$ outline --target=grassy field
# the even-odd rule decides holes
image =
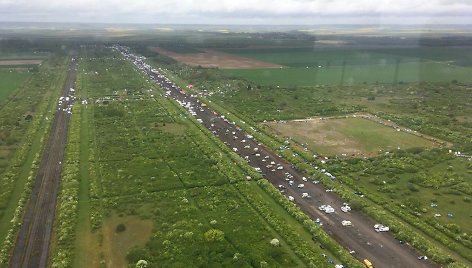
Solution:
[[[94,97],[93,101],[80,107],[83,112],[73,113],[81,131],[77,127],[71,129],[71,154],[79,147],[77,142],[81,136],[89,141],[87,149],[81,147],[79,155],[85,153],[74,173],[75,178],[88,181],[90,185],[71,183],[78,201],[78,209],[70,224],[77,233],[70,233],[67,239],[57,241],[53,256],[53,263],[67,262],[81,268],[86,263],[90,268],[104,263],[110,267],[125,267],[129,264],[134,264],[140,259],[145,259],[153,265],[174,266],[239,266],[302,267],[312,261],[320,267],[327,265],[320,248],[311,238],[310,233],[301,226],[253,181],[246,181],[246,173],[224,154],[171,102],[160,97],[161,92],[146,82],[130,65],[119,58],[114,58],[105,50],[96,49],[97,53],[103,53],[99,58],[93,49],[85,49],[78,79],[78,93],[83,97]],[[282,247],[274,247],[269,242],[275,237],[280,240]],[[56,231],[61,234],[70,227],[62,226]],[[88,175],[81,172],[83,163],[87,165]],[[88,220],[76,222],[77,217],[83,218],[87,215]],[[67,215],[66,205],[59,215]],[[89,162],[82,159],[88,154]],[[74,250],[70,250],[72,244],[77,245]],[[77,161],[67,161],[72,165]],[[249,199],[258,203],[257,207]],[[132,81],[125,85],[125,80]]]
[[[404,149],[415,147],[423,147],[430,148],[436,146],[433,142],[403,131],[397,131],[393,128],[362,118],[348,117],[350,118],[327,118],[323,120],[319,119],[299,120],[295,121],[271,122],[266,124],[280,135],[294,138],[298,142],[302,144],[306,144],[308,148],[319,154],[331,156],[335,155],[338,156],[346,155],[353,156],[370,156],[399,148]]]
[[[28,72],[24,70],[19,71],[15,70],[4,69],[0,69],[0,104],[5,101],[6,98],[13,92],[27,79],[32,75]]]
[[[442,151],[420,152],[422,153],[402,154],[392,157],[383,157],[366,160],[354,160],[346,162],[336,161],[330,164],[331,170],[338,174],[351,177],[360,190],[385,197],[393,204],[398,205],[422,221],[426,221],[433,226],[438,225],[439,230],[445,229],[451,232],[452,236],[457,236],[470,241],[472,229],[469,223],[472,216],[470,209],[472,186],[471,174],[472,170],[472,165],[467,159],[454,157],[449,153]]]
[[[381,83],[414,82],[420,81],[439,82],[448,82],[455,80],[465,83],[471,83],[472,79],[470,75],[472,68],[452,65],[446,63],[428,62],[411,62],[407,63],[400,63],[398,66],[394,64],[347,65],[346,67],[340,66],[300,68],[264,69],[241,69],[223,70],[224,73],[230,77],[237,77],[247,79],[261,85],[275,85],[284,87],[322,85],[347,85]]]
[[[318,48],[314,47],[313,49],[302,48],[264,49],[225,49],[226,52],[288,66],[286,68],[278,69],[225,70],[224,73],[230,77],[238,77],[247,79],[261,85],[298,86],[323,85],[349,85],[369,83],[388,83],[425,81],[434,82],[448,82],[455,80],[466,83],[471,82],[470,74],[470,48],[452,48],[447,50],[436,48],[427,48],[365,49],[340,48],[336,49]]]
[[[335,48],[319,47],[314,46],[310,48],[279,48],[241,49],[224,49],[226,52],[279,64],[292,67],[315,67],[319,65],[326,67],[332,66],[355,65],[388,64],[419,62],[446,62],[462,66],[471,66],[472,56],[470,56],[471,49],[466,47],[462,48],[458,47],[447,49],[436,47],[416,47],[394,48],[368,48],[356,47],[352,48],[348,46]]]

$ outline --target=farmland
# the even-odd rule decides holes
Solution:
[[[303,144],[307,144],[309,149],[322,155],[337,156],[370,156],[400,148],[407,149],[414,147],[435,147],[434,143],[420,137],[377,123],[361,117],[350,117],[346,118],[330,118],[275,122],[266,123],[268,126],[282,136],[291,137],[299,143]]]
[[[158,53],[165,55],[174,59],[180,62],[193,66],[199,66],[209,68],[214,68],[229,69],[238,68],[242,69],[253,68],[278,68],[282,66],[249,58],[247,58],[233,55],[213,50],[209,50],[201,51],[197,53],[178,53],[158,47],[155,48]]]
[[[320,257],[321,251],[311,239],[311,235],[253,181],[247,181],[245,170],[224,154],[171,102],[160,97],[161,92],[142,78],[132,67],[107,49],[90,49],[81,51],[82,60],[79,64],[78,88],[80,97],[91,102],[75,108],[70,136],[68,156],[76,155],[81,161],[77,162],[70,158],[65,166],[67,177],[71,183],[65,183],[62,190],[73,195],[71,206],[78,203],[77,212],[65,202],[59,210],[59,218],[73,215],[72,219],[67,220],[56,227],[60,238],[54,248],[53,263],[66,262],[80,268],[85,264],[81,262],[87,260],[87,265],[104,263],[108,266],[119,267],[144,259],[153,264],[192,266],[233,265],[249,266],[260,265],[297,267],[312,262],[322,266],[327,262]],[[281,242],[282,247],[274,247],[269,243],[275,237]],[[75,217],[85,216],[75,228]],[[79,139],[88,141],[88,146],[77,143]],[[103,87],[104,80],[110,87]],[[258,206],[248,200],[257,201]]]
[[[48,267],[131,267],[144,260],[152,267],[332,267],[339,262],[356,268],[366,256],[392,263],[398,260],[424,267],[446,266],[467,267],[472,263],[471,194],[472,116],[469,47],[421,47],[402,44],[397,47],[355,43],[363,38],[338,37],[340,41],[319,39],[300,32],[281,33],[141,32],[115,30],[105,38],[80,36],[86,32],[49,32],[48,38],[25,41],[30,47],[18,46],[13,42],[8,50],[0,52],[0,60],[42,60],[38,66],[0,67],[0,190],[0,267],[8,262],[41,159],[43,149],[67,70],[70,50],[79,52],[76,88],[77,99],[72,111],[64,162],[59,162],[62,173]],[[170,58],[171,53],[190,58],[196,53],[213,55],[217,61],[232,64],[234,59],[269,63],[278,68],[250,69],[203,66]],[[126,57],[127,48],[153,67],[138,70],[137,58]],[[372,227],[376,222],[390,226],[390,233],[376,233]],[[319,208],[323,204],[330,204],[337,209],[333,214],[325,213]],[[161,85],[153,79],[163,74],[172,80]],[[338,212],[345,201],[351,205],[352,212]],[[391,42],[389,37],[375,37],[376,42]],[[353,226],[340,226],[344,219],[352,220]],[[194,117],[189,109],[190,101],[197,112]],[[417,260],[420,255],[429,256],[427,261]]]
[[[0,69],[0,79],[2,82],[0,85],[0,103],[2,102],[13,92],[27,79],[31,76],[29,72],[23,70],[21,71],[4,69]]]
[[[238,55],[283,65],[288,67],[276,69],[243,69],[225,70],[225,74],[231,77],[238,77],[247,79],[261,85],[277,85],[286,87],[324,85],[348,85],[382,83],[415,82],[423,81],[432,82],[448,82],[455,80],[467,83],[471,81],[470,74],[471,68],[469,62],[460,55],[470,55],[470,50],[462,48],[455,48],[445,52],[437,49],[425,48],[420,50],[416,48],[396,49],[357,49],[345,48],[331,49],[314,47],[312,50],[303,48],[297,49],[227,49],[226,52],[232,52]]]

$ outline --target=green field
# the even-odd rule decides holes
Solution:
[[[277,85],[285,87],[296,86],[325,85],[349,85],[369,83],[389,83],[425,81],[434,82],[449,82],[453,80],[468,83],[472,81],[470,74],[472,70],[470,62],[471,53],[469,48],[454,48],[446,50],[437,48],[371,49],[329,49],[316,47],[312,49],[300,48],[286,49],[226,49],[225,52],[233,53],[238,55],[283,65],[287,68],[277,69],[244,69],[222,70],[228,77],[238,77],[247,79],[261,85]]]
[[[452,237],[460,237],[466,245],[470,245],[470,239],[472,231],[470,220],[472,216],[470,209],[472,189],[472,182],[471,177],[472,167],[471,162],[463,158],[457,158],[443,151],[425,151],[411,154],[405,153],[396,156],[375,158],[368,160],[354,160],[346,162],[336,161],[330,164],[330,169],[342,176],[348,176],[354,180],[354,184],[362,191],[385,197],[390,202],[394,203],[410,213],[416,218],[425,221],[433,226],[437,226],[438,230],[445,230],[450,233]],[[441,214],[435,218],[434,214]]]
[[[351,85],[369,83],[386,83],[409,82],[425,81],[434,82],[448,82],[455,80],[465,83],[472,83],[472,68],[452,65],[446,63],[424,62],[411,62],[409,63],[401,63],[397,66],[393,64],[348,65],[344,68],[340,66],[300,68],[264,69],[241,69],[221,70],[230,77],[238,77],[247,79],[261,85],[275,85],[283,87],[300,86],[325,85]]]
[[[24,70],[20,71],[6,69],[0,68],[0,103],[1,103],[27,79],[32,75],[28,72]]]
[[[245,48],[241,49],[222,49],[226,52],[246,57],[253,58],[292,67],[315,67],[319,65],[326,67],[334,66],[353,65],[389,64],[419,62],[446,62],[461,66],[471,66],[472,56],[470,48],[455,47],[446,49],[438,47],[417,47],[393,48],[368,48],[356,47],[352,48],[348,46],[335,48],[320,47],[314,46],[311,48],[271,48],[249,49]]]
[[[319,154],[331,156],[335,155],[338,156],[346,155],[353,156],[369,156],[398,149],[406,149],[414,147],[430,148],[436,146],[433,142],[403,131],[397,131],[393,128],[362,118],[349,117],[336,119],[330,118],[324,120],[314,119],[305,121],[271,122],[266,124],[281,135],[294,138],[298,142],[302,144],[306,144],[308,148]]]

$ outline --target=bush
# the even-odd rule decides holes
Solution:
[[[204,237],[206,241],[211,242],[219,242],[224,240],[224,232],[220,230],[216,229],[210,229],[210,230],[204,233]]]
[[[121,223],[119,224],[118,224],[115,230],[116,233],[120,233],[125,231],[126,229],[126,228],[125,224]]]

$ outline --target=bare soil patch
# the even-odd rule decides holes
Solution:
[[[388,151],[398,149],[406,149],[414,147],[423,147],[428,148],[440,146],[447,146],[447,144],[435,139],[398,126],[391,122],[382,120],[371,115],[363,114],[358,114],[349,116],[328,118],[313,118],[289,121],[287,122],[270,122],[266,124],[276,132],[287,137],[291,137],[300,144],[304,144],[310,149],[322,155],[334,155],[346,157],[373,156]]]
[[[201,53],[189,53],[181,54],[170,51],[159,47],[155,47],[154,50],[159,53],[172,58],[180,62],[193,66],[199,66],[209,68],[232,69],[240,69],[263,68],[279,68],[284,66],[276,64],[234,55],[233,55],[218,51],[208,49]]]
[[[30,60],[0,60],[0,66],[18,65],[36,65],[41,64],[43,60],[32,59]]]
[[[153,222],[150,220],[143,220],[136,216],[128,216],[120,217],[116,215],[113,215],[104,222],[103,232],[104,236],[104,250],[107,266],[115,268],[129,267],[125,258],[130,249],[136,246],[144,246],[145,244],[151,236],[153,227]],[[116,229],[119,224],[124,224],[126,228],[123,232],[117,232]]]

